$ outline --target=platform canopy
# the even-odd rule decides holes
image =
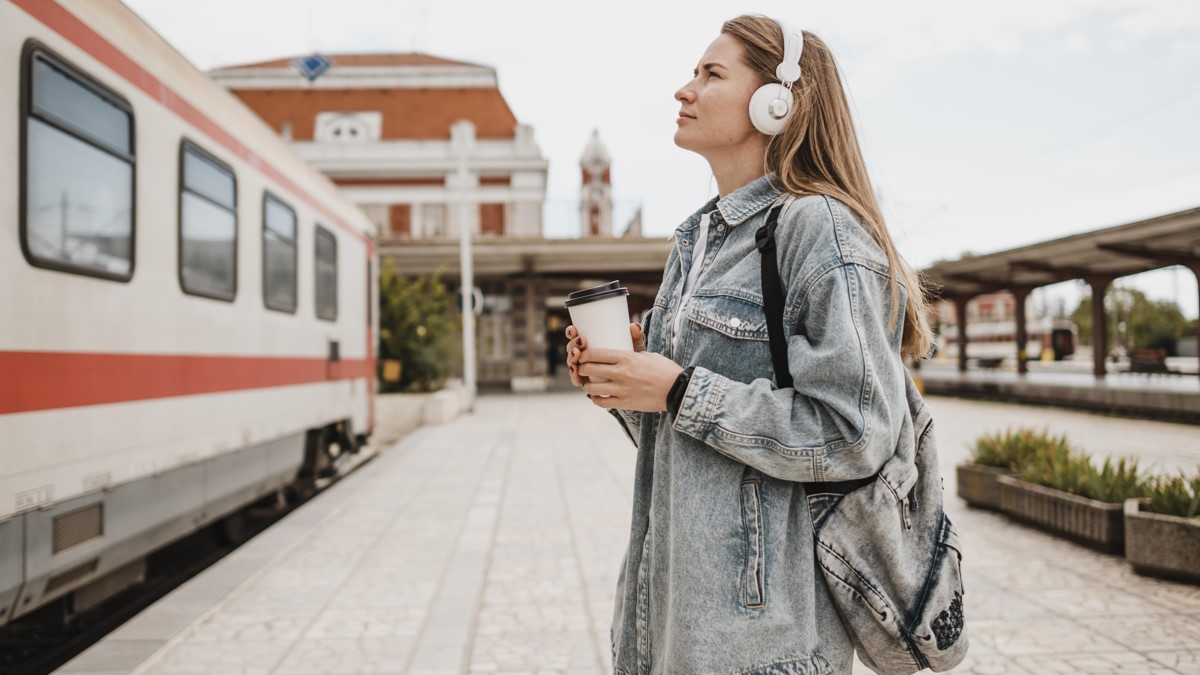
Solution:
[[[946,299],[971,296],[1003,290],[1030,289],[1073,279],[1112,279],[1175,265],[1182,265],[1200,271],[1200,207],[1184,211],[999,252],[936,264],[924,270],[931,282],[941,287],[940,296]]]

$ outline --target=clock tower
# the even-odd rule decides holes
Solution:
[[[594,130],[591,139],[584,152],[580,162],[582,170],[581,209],[581,237],[612,237],[612,197],[610,171],[611,157],[599,136],[598,130]]]

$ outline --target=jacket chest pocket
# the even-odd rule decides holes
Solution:
[[[716,332],[722,336],[735,340],[744,340],[764,342],[769,341],[764,309],[760,302],[732,295],[715,293],[706,295],[696,295],[690,299],[685,316],[693,323]]]
[[[749,382],[757,378],[774,379],[764,308],[759,302],[741,296],[711,293],[692,297],[685,311],[686,326],[682,328],[680,346],[687,363],[702,366],[738,381]]]

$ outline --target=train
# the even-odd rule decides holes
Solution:
[[[255,502],[305,494],[368,440],[373,428],[378,281],[375,229],[367,217],[250,110],[206,76],[118,0],[0,0],[0,87],[5,101],[0,114],[0,180],[0,626],[58,600],[69,616],[84,611],[145,578],[147,555],[203,527],[225,523]]]
[[[1074,354],[1078,343],[1078,331],[1074,323],[1068,320],[1047,318],[1035,318],[1028,321],[1026,332],[1027,339],[1025,352],[1027,360],[1048,360],[1061,361]],[[1013,320],[998,321],[977,321],[967,323],[968,344],[967,353],[969,358],[991,360],[1016,359],[1018,349],[1016,341],[1016,326]],[[958,351],[956,325],[945,325],[937,338],[937,355],[942,358],[956,358]]]

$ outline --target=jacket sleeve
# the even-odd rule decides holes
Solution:
[[[609,409],[608,411],[618,422],[635,447],[640,447],[639,442],[641,427],[642,412],[616,409]]]
[[[769,379],[740,382],[697,366],[673,424],[675,430],[698,439],[723,454],[777,478],[800,482],[851,480],[873,476],[894,453],[905,413],[903,366],[897,351],[902,320],[889,332],[888,277],[856,264],[842,263],[804,285],[795,321],[799,329],[787,339],[788,364],[795,385],[777,390]]]

